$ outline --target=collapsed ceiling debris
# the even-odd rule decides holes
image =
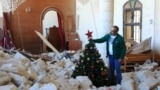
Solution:
[[[17,51],[13,53],[10,50],[10,54],[5,50],[1,48],[0,51],[0,90],[89,90],[97,90],[112,89],[116,88],[116,86],[104,87],[100,87],[98,88],[94,86],[87,76],[79,76],[75,78],[76,79],[71,78],[72,71],[74,70],[75,66],[74,62],[75,62],[81,53],[81,51],[78,52],[73,55],[71,56],[73,57],[68,57],[68,54],[65,52],[58,54],[58,55],[52,52],[53,53],[44,53],[40,55],[36,56],[23,52]],[[121,88],[122,86],[122,90],[136,90],[134,89],[141,90],[149,90],[155,88],[157,88],[160,83],[160,70],[154,68],[157,68],[157,63],[153,62],[149,62],[151,63],[143,63],[145,64],[138,67],[141,69],[138,69],[139,71],[124,73],[123,74],[123,78]],[[46,57],[50,58],[48,60],[41,58],[42,57]],[[33,57],[37,57],[33,59],[32,60]]]
[[[138,54],[149,51],[150,49],[151,51],[151,39],[153,38],[150,37],[144,40],[140,43],[138,43],[132,40],[127,40],[126,42],[127,52],[125,53],[134,54]]]

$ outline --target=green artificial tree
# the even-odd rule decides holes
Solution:
[[[100,59],[101,56],[96,47],[95,43],[90,39],[92,36],[92,32],[88,31],[89,32],[85,35],[88,35],[89,43],[85,45],[85,51],[84,49],[82,55],[80,55],[79,60],[76,64],[75,70],[73,71],[72,76],[74,79],[77,76],[88,76],[91,81],[92,81],[93,85],[98,86],[96,87],[104,86],[108,86],[109,84],[109,70],[105,65],[102,59]]]

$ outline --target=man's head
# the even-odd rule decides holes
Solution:
[[[112,26],[111,31],[112,36],[113,35],[117,35],[119,30],[119,27],[117,26]]]

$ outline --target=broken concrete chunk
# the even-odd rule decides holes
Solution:
[[[87,90],[91,88],[92,84],[91,80],[87,77],[89,76],[77,76],[76,79],[80,82],[80,86],[82,90]]]
[[[30,69],[27,70],[29,71],[27,71],[29,75],[29,79],[32,81],[36,80],[36,79],[38,76],[36,72]]]
[[[146,39],[145,40],[138,44],[134,45],[134,47],[132,47],[132,49],[130,53],[131,54],[138,54],[151,50],[151,37],[150,37]]]
[[[53,83],[49,83],[47,84],[43,84],[43,86],[38,90],[57,90],[57,88]]]
[[[0,85],[4,85],[9,83],[11,80],[11,76],[7,73],[3,71],[0,71]]]
[[[15,73],[23,76],[28,79],[29,79],[29,75],[27,71],[24,69],[20,67],[16,66],[15,66],[11,63],[9,64],[3,64],[0,68],[1,71],[3,71]]]
[[[23,76],[17,75],[19,74],[9,73],[10,74],[12,79],[14,80],[12,81],[15,85],[20,86],[24,84],[25,85],[29,84],[28,80]]]
[[[32,70],[34,70],[38,75],[42,74],[46,74],[47,66],[43,60],[41,59],[39,59],[31,63],[32,65],[31,66]]]
[[[14,85],[3,85],[5,86],[0,86],[0,90],[18,90],[18,88]]]

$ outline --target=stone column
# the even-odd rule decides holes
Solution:
[[[114,1],[115,0],[100,0],[100,23],[101,21],[100,26],[103,32],[101,33],[104,33],[109,32],[111,27],[113,23],[113,7],[114,3],[113,5]]]
[[[103,36],[107,33],[110,32],[111,27],[113,23],[113,8],[114,0],[100,0],[99,7],[99,13],[100,11],[99,18],[99,22],[100,22],[98,26],[97,37],[99,38]],[[104,44],[97,44],[98,50],[100,51],[101,55],[101,56],[107,65],[106,54],[106,43],[102,43]]]

